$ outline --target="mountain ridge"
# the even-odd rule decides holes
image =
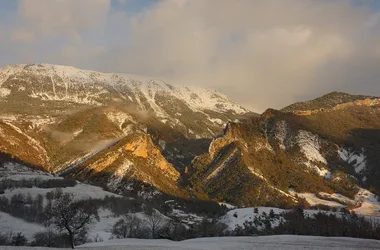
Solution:
[[[153,196],[164,194],[188,199],[209,200],[229,203],[239,206],[273,206],[280,207],[309,206],[317,204],[339,204],[344,207],[353,206],[363,187],[379,193],[380,184],[377,180],[380,174],[376,164],[378,158],[380,121],[378,117],[380,100],[374,97],[349,95],[345,93],[334,92],[308,102],[291,105],[281,110],[269,109],[259,116],[229,100],[226,96],[215,91],[175,86],[162,81],[135,78],[125,75],[82,70],[71,67],[41,64],[9,66],[0,69],[0,104],[3,108],[0,117],[0,137],[7,142],[0,147],[6,161],[11,161],[13,157],[49,172],[54,172],[66,177],[97,184],[113,192],[130,195],[150,192]],[[333,199],[337,203],[327,203]]]
[[[336,106],[340,104],[354,102],[359,100],[372,99],[377,98],[373,96],[359,95],[354,95],[342,92],[334,91],[329,93],[328,93],[314,99],[308,101],[298,102],[287,106],[281,109],[281,111],[286,112],[294,112],[301,111],[299,112],[305,111],[303,112],[327,109],[331,109]]]

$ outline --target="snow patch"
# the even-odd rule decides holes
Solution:
[[[286,121],[282,120],[276,124],[276,129],[275,138],[279,141],[279,145],[282,150],[286,150],[285,141],[287,134],[287,125]]]
[[[338,193],[328,194],[330,193],[321,192],[318,194],[324,198],[331,199],[333,199],[338,200],[340,203],[348,205],[356,205],[357,203],[357,201],[350,199],[347,197]]]
[[[166,146],[166,141],[164,140],[159,140],[159,144],[162,150],[165,150]]]
[[[216,177],[224,168],[228,166],[229,162],[235,158],[236,156],[237,151],[238,151],[236,147],[231,154],[212,171],[205,179],[205,182],[207,182]]]
[[[120,183],[123,179],[123,178],[129,170],[133,165],[133,163],[127,159],[124,159],[124,161],[121,165],[113,174],[109,180],[108,187],[113,190],[115,190]]]
[[[213,123],[220,124],[218,125],[223,125],[226,123],[222,122],[224,121],[218,118],[209,118],[209,120]]]
[[[368,190],[361,188],[355,197],[355,201],[359,202],[360,203],[360,207],[352,210],[359,214],[371,216],[380,216],[380,205],[379,198]]]
[[[274,213],[279,214],[287,210],[271,207],[257,207],[258,213],[254,213],[254,208],[252,207],[248,207],[250,208],[243,208],[235,209],[228,211],[225,215],[221,217],[219,221],[226,224],[230,230],[234,230],[237,225],[244,227],[243,225],[245,221],[252,221],[255,219],[254,218],[258,217],[264,213],[269,214],[271,209],[273,209]],[[278,225],[279,221],[275,221],[278,223],[274,223],[273,226]]]
[[[256,171],[253,167],[249,167],[247,168],[251,171],[250,172],[264,181],[273,189],[285,196],[292,198],[293,201],[297,203],[298,203],[298,200],[291,194],[289,194],[285,192],[284,191],[277,188],[269,183],[267,179],[261,174]]]
[[[294,195],[298,195],[296,196],[306,199],[307,202],[312,206],[321,205],[325,205],[331,207],[346,207],[338,202],[325,200],[318,198],[315,194],[309,193],[297,193],[293,191],[289,191]]]
[[[301,151],[309,161],[310,162],[320,162],[326,164],[327,164],[327,162],[320,152],[321,147],[319,137],[307,131],[301,130],[300,130],[297,136],[297,142],[299,146],[301,149]]]
[[[360,173],[364,170],[366,169],[366,157],[364,154],[364,149],[358,154],[355,153],[355,152],[348,150],[344,148],[342,148],[338,150],[338,154],[342,160],[346,161],[347,163],[352,164],[356,173]]]
[[[319,167],[314,164],[310,162],[305,162],[304,164],[309,168],[315,171],[315,173],[316,173],[321,176],[325,178],[326,179],[331,179],[332,175],[332,174],[328,169],[321,167]]]

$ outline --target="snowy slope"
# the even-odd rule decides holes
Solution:
[[[11,76],[14,77],[26,73],[49,78],[48,82],[51,86],[52,92],[42,92],[36,89],[30,96],[36,98],[53,101],[61,101],[65,100],[75,102],[89,104],[100,105],[98,98],[107,91],[103,86],[106,85],[114,88],[114,90],[118,91],[122,98],[132,100],[132,96],[126,95],[120,91],[120,86],[127,87],[137,94],[142,93],[144,97],[159,116],[165,116],[165,112],[161,110],[155,99],[156,95],[162,93],[178,98],[186,102],[190,108],[195,111],[208,110],[213,110],[218,112],[231,110],[238,114],[246,113],[249,111],[231,101],[224,95],[214,90],[200,88],[195,86],[173,85],[161,80],[155,80],[148,77],[126,74],[104,73],[94,71],[78,69],[70,66],[66,66],[46,64],[33,64],[29,65],[21,64],[11,65],[0,68],[0,87],[1,92],[0,97],[5,97],[11,94],[11,90],[1,85]],[[70,89],[75,86],[80,86],[87,87],[92,84],[98,91],[82,95],[78,95],[68,94]],[[65,95],[59,95],[58,88],[61,84],[65,89]],[[138,103],[142,100],[141,97],[136,99]],[[55,80],[57,79],[62,80],[63,82]]]
[[[57,177],[51,174],[44,172],[40,170],[32,169],[18,163],[6,162],[0,169],[0,181],[3,179],[19,180],[26,179],[35,179],[37,178],[42,180],[57,179],[62,179],[61,177]]]
[[[9,180],[19,181],[24,180],[38,180],[43,181],[55,179],[60,180],[65,179],[62,177],[58,177],[39,170],[32,169],[27,167],[20,164],[7,162],[3,167],[0,167],[0,181]],[[100,187],[77,182],[76,186],[62,188],[62,191],[66,193],[72,193],[76,198],[81,199],[86,199],[90,198],[97,199],[101,199],[107,196],[120,196],[113,193],[105,191]],[[33,198],[40,194],[44,196],[49,192],[53,191],[55,188],[22,187],[20,188],[15,188],[5,189],[3,194],[0,194],[0,197],[5,197],[9,198],[14,195],[20,193],[26,195],[30,194]]]
[[[44,226],[37,224],[33,223],[29,223],[21,219],[17,218],[14,217],[6,213],[0,212],[0,234],[5,234],[11,232],[16,233],[21,232],[29,239],[27,240],[32,240],[34,234],[38,232],[43,231],[45,230]]]
[[[234,230],[237,225],[242,226],[243,226],[244,222],[247,221],[252,221],[255,219],[253,218],[258,218],[264,213],[269,214],[271,209],[272,210],[273,210],[275,214],[279,214],[285,211],[285,210],[277,208],[265,207],[257,207],[258,211],[258,213],[254,213],[254,208],[252,207],[248,207],[250,208],[245,208],[235,209],[228,211],[225,215],[220,218],[220,222],[221,222],[227,225],[229,230]],[[274,220],[276,221],[272,222],[272,226],[278,226],[279,221],[281,220]]]

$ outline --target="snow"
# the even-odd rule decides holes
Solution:
[[[214,123],[216,123],[220,125],[222,125],[226,123],[221,120],[222,119],[216,118],[209,118],[210,121]]]
[[[285,196],[292,198],[294,202],[298,202],[298,200],[292,195],[287,193],[282,190],[281,190],[270,184],[268,180],[260,173],[253,168],[254,167],[249,166],[248,168],[250,171],[250,172],[264,181],[273,189]]]
[[[225,237],[203,238],[199,238],[176,242],[167,240],[131,239],[123,239],[111,240],[102,242],[88,243],[77,247],[92,250],[100,249],[117,250],[121,249],[142,250],[152,249],[159,250],[175,249],[190,250],[216,250],[245,249],[257,249],[268,250],[279,249],[286,250],[309,249],[331,249],[338,250],[342,249],[347,250],[365,249],[369,250],[374,249],[379,249],[379,241],[373,240],[352,238],[332,237],[304,236],[293,235],[274,235],[276,236],[240,237]],[[16,247],[0,246],[0,250],[52,250],[55,248],[29,247]]]
[[[282,150],[284,150],[286,149],[285,142],[284,144],[287,134],[287,125],[286,121],[282,120],[276,124],[276,129],[275,138],[279,141],[279,145]]]
[[[21,232],[29,239],[27,240],[31,240],[34,234],[40,231],[44,231],[45,229],[42,225],[31,223],[29,223],[23,220],[14,217],[6,213],[0,212],[0,234],[8,233],[11,232],[16,233]]]
[[[235,148],[226,159],[219,164],[205,179],[205,182],[207,182],[211,180],[220,174],[224,168],[226,168],[231,161],[236,157],[236,152],[237,154],[238,150],[239,149]]]
[[[91,198],[96,199],[102,199],[106,196],[118,196],[118,195],[105,191],[100,187],[90,185],[81,183],[77,183],[77,185],[73,187],[66,187],[61,189],[65,193],[72,193],[76,199],[87,199]],[[2,196],[9,198],[14,195],[20,193],[25,194],[23,195],[31,194],[32,197],[35,197],[40,194],[44,196],[49,192],[53,191],[55,188],[41,188],[33,187],[31,188],[21,188],[7,189],[4,194],[0,194],[0,198]]]
[[[340,203],[348,205],[353,205],[357,204],[357,201],[350,199],[347,197],[338,193],[329,194],[327,193],[321,192],[318,194],[324,198],[327,198],[332,199],[339,200]]]
[[[273,153],[274,153],[274,151],[270,144],[266,141],[262,142],[263,141],[257,141],[255,145],[255,148],[254,148],[256,152],[257,152],[261,150],[267,150]]]
[[[332,175],[330,171],[326,168],[317,166],[316,163],[321,163],[325,165],[327,164],[327,160],[323,156],[320,151],[321,149],[321,143],[319,137],[307,131],[300,130],[296,138],[298,144],[302,153],[303,153],[307,160],[304,164],[311,169],[317,174],[327,179],[330,179]]]
[[[296,195],[302,198],[306,199],[306,200],[311,206],[320,205],[324,205],[332,207],[343,207],[345,206],[337,202],[333,201],[324,200],[319,198],[314,194],[310,193],[297,193],[293,191],[290,191],[291,194]]]
[[[327,168],[319,167],[310,162],[304,162],[305,165],[309,168],[313,170],[319,175],[325,178],[326,179],[330,179],[332,175],[332,174],[329,170],[325,169]]]
[[[377,196],[368,190],[361,188],[355,197],[355,200],[361,204],[360,207],[352,210],[359,214],[371,216],[380,216],[380,203]]]
[[[235,206],[225,202],[220,202],[217,204],[225,206],[227,209],[234,209],[237,207]]]
[[[270,210],[273,210],[276,215],[280,215],[285,212],[291,211],[291,209],[283,209],[272,207],[256,207],[259,213],[254,213],[255,207],[249,207],[245,208],[241,208],[235,209],[229,211],[224,215],[219,218],[219,222],[223,223],[227,225],[229,230],[234,230],[236,227],[238,225],[244,228],[244,223],[247,221],[252,221],[256,218],[263,219],[263,213],[267,213],[265,214],[269,216]],[[304,209],[304,213],[309,216],[313,216],[316,214],[321,212],[327,214],[333,214],[337,216],[341,216],[341,212],[336,212],[313,209]],[[278,226],[280,222],[284,220],[282,216],[274,217],[271,222],[271,226],[274,227]],[[375,214],[367,214],[367,216],[371,216],[370,219],[379,219],[378,217],[374,217]],[[366,214],[358,213],[361,211],[353,210],[358,214],[366,216]],[[264,229],[264,225],[258,228],[259,230]],[[344,206],[340,204],[340,208]],[[317,203],[313,204],[317,206]],[[339,204],[338,202],[333,204]],[[315,196],[312,198],[315,199]]]
[[[0,84],[11,75],[22,71],[29,72],[39,76],[50,76],[53,92],[53,94],[45,92],[37,93],[32,93],[30,97],[51,101],[68,101],[78,103],[97,105],[101,105],[96,98],[100,98],[100,94],[108,92],[100,84],[108,85],[112,87],[119,93],[121,98],[126,99],[132,99],[130,95],[124,95],[118,91],[118,86],[127,86],[134,92],[136,99],[142,105],[140,96],[143,95],[155,112],[156,117],[167,118],[168,114],[156,102],[156,95],[162,93],[179,99],[185,102],[191,110],[201,112],[206,109],[221,112],[230,110],[238,114],[242,114],[249,111],[230,100],[224,95],[217,91],[189,85],[170,85],[168,80],[153,80],[152,77],[139,76],[128,74],[102,73],[89,70],[83,70],[68,66],[46,64],[30,65],[20,64],[18,65],[10,65],[0,69]],[[89,86],[92,82],[98,89],[96,93],[85,91],[84,93],[68,95],[67,91],[72,85]],[[59,96],[55,91],[55,85],[57,85],[54,80],[55,75],[60,77],[63,81],[64,86],[67,94]],[[222,125],[222,120],[214,118],[213,122]],[[3,90],[1,95],[9,95],[8,91]]]
[[[112,234],[112,229],[113,225],[122,217],[115,217],[111,211],[107,209],[101,209],[103,210],[99,210],[99,216],[100,220],[93,225],[90,229],[89,237],[92,238],[96,237],[97,235],[103,240],[107,240],[111,238]]]
[[[51,117],[45,116],[46,117],[38,116],[28,116],[26,117],[20,117],[18,121],[23,120],[23,121],[32,123],[33,124],[29,127],[32,129],[39,129],[43,127],[44,125],[51,124],[55,122],[55,119]]]
[[[133,165],[133,163],[127,159],[125,158],[123,163],[122,163],[120,167],[118,167],[116,171],[113,173],[108,182],[108,187],[112,189],[116,189],[119,184],[122,180],[123,178],[129,170]]]
[[[289,193],[295,196],[297,195],[302,198],[305,198],[308,203],[312,206],[319,205],[324,205],[332,207],[345,207],[349,205],[360,206],[351,210],[361,215],[372,216],[380,217],[380,203],[377,196],[366,189],[360,188],[358,192],[355,196],[355,199],[353,200],[338,193],[330,194],[322,192],[319,193],[320,196],[327,199],[318,198],[315,194],[311,193],[297,193],[292,190],[289,190]],[[327,200],[328,199],[334,199],[339,201],[339,202]]]
[[[29,144],[35,148],[38,152],[42,152],[42,156],[39,157],[41,158],[47,155],[47,153],[45,149],[41,146],[40,142],[39,142],[25,133],[19,128],[11,123],[10,123],[6,121],[2,121],[6,124],[12,128],[20,134],[21,134],[27,138],[29,142]]]
[[[243,226],[244,222],[247,221],[251,221],[256,217],[258,217],[264,213],[269,214],[272,208],[275,214],[279,214],[285,211],[285,210],[277,208],[271,207],[257,207],[258,211],[257,215],[256,213],[255,215],[253,206],[248,208],[243,208],[235,209],[228,211],[225,215],[221,217],[219,221],[227,225],[229,230],[234,230],[237,225]],[[277,225],[276,223],[272,223],[273,226]],[[278,222],[280,221],[275,221]]]
[[[159,144],[162,150],[165,150],[166,146],[166,141],[164,140],[159,140]]]
[[[40,98],[41,100],[48,101],[67,101],[75,103],[86,104],[90,104],[94,105],[99,106],[102,104],[90,98],[95,97],[87,93],[84,97],[80,94],[64,96],[62,97],[56,96],[52,96],[45,92],[36,92],[32,91],[32,94],[29,95],[29,97],[34,98]]]
[[[125,121],[131,121],[134,123],[135,123],[134,118],[130,115],[126,113],[118,111],[112,111],[114,112],[109,112],[106,114],[108,119],[118,126],[121,130],[122,128],[122,126]]]
[[[187,213],[179,209],[173,209],[171,215],[177,217],[175,218],[179,218],[181,223],[184,223],[188,225],[193,224],[196,222],[201,222],[204,218],[193,213]]]
[[[20,164],[16,163],[6,162],[0,170],[0,180],[3,179],[21,180],[24,179],[39,179],[43,180],[54,179],[62,179],[61,177],[57,177],[47,173],[40,170],[32,169]]]
[[[364,154],[364,150],[363,148],[360,154],[356,154],[348,149],[343,148],[338,150],[338,154],[342,160],[346,161],[348,163],[353,165],[356,173],[360,173],[364,170],[366,169],[366,158]]]
[[[320,151],[321,147],[319,137],[307,131],[301,130],[300,130],[298,135],[297,136],[297,142],[301,149],[301,151],[310,162],[320,162],[326,164],[327,164],[327,162],[325,158],[321,155]]]

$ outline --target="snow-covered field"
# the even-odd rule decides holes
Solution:
[[[75,187],[69,187],[61,188],[64,193],[71,193],[78,199],[87,199],[91,198],[96,199],[102,199],[108,196],[118,196],[118,195],[105,191],[100,187],[90,185],[81,183],[77,183]],[[0,195],[1,196],[9,198],[16,194],[22,194],[26,195],[30,194],[32,197],[36,197],[38,194],[45,196],[47,193],[55,190],[55,188],[41,188],[33,187],[31,188],[21,188],[7,189],[4,194]]]
[[[44,226],[37,224],[33,223],[29,223],[21,219],[17,218],[14,217],[6,213],[2,212],[0,212],[0,234],[3,233],[15,232],[14,233],[22,232],[28,240],[32,240],[34,234],[41,231],[45,231],[45,230]]]
[[[125,249],[138,250],[153,249],[158,250],[175,249],[188,250],[203,249],[216,250],[233,249],[237,250],[254,249],[260,249],[264,250],[269,249],[283,250],[306,249],[333,249],[337,250],[342,249],[346,250],[363,249],[380,249],[380,241],[349,238],[320,237],[310,236],[279,235],[279,236],[240,237],[226,237],[204,238],[200,238],[176,242],[165,240],[152,240],[132,239],[116,240],[85,244],[77,247],[83,249],[105,249],[112,250]],[[0,250],[11,250],[15,249],[24,250],[48,250],[53,248],[10,247],[0,247]]]

